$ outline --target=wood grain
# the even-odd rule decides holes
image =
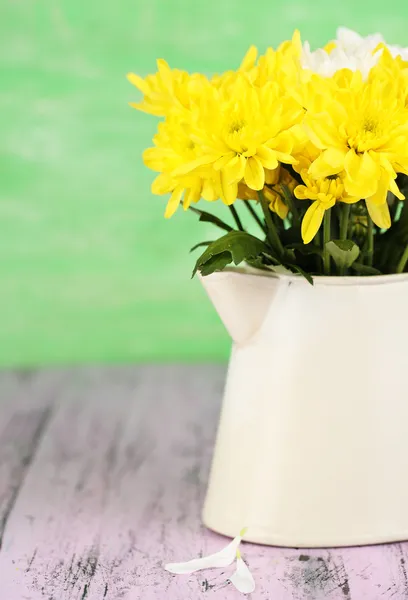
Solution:
[[[0,551],[2,547],[4,531],[27,472],[35,456],[41,438],[49,422],[55,400],[54,391],[61,386],[61,377],[56,374],[44,374],[39,377],[33,373],[27,371],[5,375],[0,378]]]
[[[2,547],[0,551],[0,600],[196,600],[207,598],[222,600],[243,598],[226,582],[231,569],[206,571],[188,576],[174,576],[164,571],[164,562],[186,559],[217,550],[227,542],[224,538],[205,529],[199,521],[217,421],[224,376],[224,368],[208,366],[150,367],[137,368],[87,369],[27,375],[6,374],[0,375],[0,516],[2,524]],[[243,543],[243,553],[255,577],[257,589],[250,597],[255,600],[402,600],[408,597],[408,544],[400,544],[349,549],[313,550],[281,549]]]

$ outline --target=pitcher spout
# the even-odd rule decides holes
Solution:
[[[238,270],[225,270],[200,278],[202,283],[217,312],[233,341],[238,344],[243,344],[253,337],[262,325],[270,305],[277,290],[279,282],[278,277],[271,277],[249,273],[244,273]]]

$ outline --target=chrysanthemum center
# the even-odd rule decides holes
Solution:
[[[373,133],[373,134],[377,133],[378,129],[378,122],[375,120],[371,118],[366,118],[363,123],[363,129],[364,133]]]
[[[228,130],[228,134],[229,132],[231,134],[238,133],[245,127],[246,123],[243,119],[236,119],[230,123]]]
[[[377,141],[384,134],[383,125],[380,119],[374,117],[366,116],[361,119],[353,136],[348,139],[348,147],[354,149],[357,153],[361,153],[370,150]]]

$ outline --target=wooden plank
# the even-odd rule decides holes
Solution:
[[[210,597],[222,600],[243,598],[226,581],[231,569],[203,572],[179,578],[164,571],[162,563],[212,552],[227,543],[224,538],[205,529],[200,522],[200,513],[204,495],[225,370],[214,367],[167,367],[75,370],[70,373],[65,385],[58,393],[58,405],[25,478],[8,519],[0,561],[0,600],[165,600],[198,600]],[[342,549],[312,550],[282,549],[244,543],[243,552],[255,577],[257,588],[251,600],[402,600],[408,597],[408,544]]]
[[[55,398],[54,391],[61,379],[61,375],[57,372],[39,376],[34,373],[18,371],[0,376],[0,549],[2,548],[4,533],[20,489],[37,450],[50,419]]]

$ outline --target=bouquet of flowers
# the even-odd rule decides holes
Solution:
[[[312,282],[312,275],[375,275],[405,272],[408,261],[408,208],[404,201],[408,180],[408,49],[387,45],[378,33],[364,38],[349,30],[340,27],[336,39],[323,48],[312,52],[307,42],[302,44],[299,32],[275,49],[269,47],[261,57],[254,46],[249,49],[238,69],[210,77],[170,68],[164,60],[157,60],[158,72],[143,79],[131,73],[128,78],[143,94],[143,100],[130,106],[162,118],[153,140],[154,146],[144,151],[144,163],[159,174],[152,185],[152,193],[160,195],[171,194],[164,214],[167,219],[180,207],[194,211],[201,221],[211,222],[222,232],[219,238],[199,243],[195,248],[206,247],[193,268],[204,276],[242,262],[263,270],[300,273]],[[202,208],[202,203],[218,201],[227,205],[231,212],[231,224]],[[256,224],[258,235],[247,232],[248,218]]]

